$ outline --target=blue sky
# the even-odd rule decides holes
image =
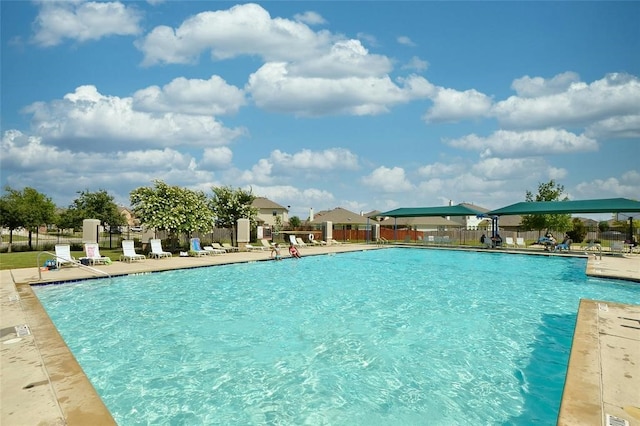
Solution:
[[[538,184],[553,179],[562,184],[571,199],[622,197],[640,199],[640,10],[640,2],[320,2],[308,1],[245,3],[190,1],[109,2],[1,1],[2,28],[2,130],[1,183],[19,189],[29,185],[51,197],[60,206],[68,206],[80,191],[106,189],[119,204],[129,205],[129,191],[157,180],[210,193],[212,186],[228,185],[246,188],[290,208],[290,214],[306,218],[309,212],[342,207],[356,212],[466,202],[493,209],[524,200],[526,190],[537,192]]]

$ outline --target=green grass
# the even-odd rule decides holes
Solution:
[[[37,258],[40,251],[25,251],[23,252],[0,253],[0,270],[12,269],[29,268],[40,266],[48,259],[52,259],[55,257],[43,253],[40,257],[40,265],[37,265]],[[109,257],[113,260],[118,260],[122,253],[121,249],[110,250],[100,248],[100,255]],[[71,255],[77,259],[84,256],[84,251],[72,251]],[[54,253],[54,251],[49,252]]]

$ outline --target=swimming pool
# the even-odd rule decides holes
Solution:
[[[34,289],[73,353],[119,424],[461,424],[555,424],[559,406],[579,299],[584,298],[640,304],[640,285],[585,277],[585,259],[397,248],[282,261],[222,266],[40,287]]]

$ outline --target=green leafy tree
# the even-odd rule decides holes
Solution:
[[[610,228],[610,224],[606,221],[601,221],[598,223],[598,227],[599,231],[604,232],[608,231]]]
[[[528,230],[536,230],[540,231],[544,229],[552,229],[558,231],[565,231],[571,229],[571,214],[534,214],[532,215],[523,215],[522,222],[523,227]],[[546,183],[540,183],[538,189],[538,193],[534,195],[531,191],[526,191],[525,202],[563,201],[567,201],[569,197],[563,196],[564,190],[564,186],[557,184],[553,179]]]
[[[104,190],[100,190],[96,192],[82,191],[78,192],[79,196],[74,201],[65,214],[65,220],[75,228],[80,228],[84,219],[92,218],[100,220],[101,225],[105,226],[114,227],[120,226],[125,224],[125,218],[119,213],[117,204],[114,202],[114,198]]]
[[[184,234],[188,236],[197,231],[207,232],[213,228],[213,218],[206,195],[201,191],[195,191],[175,186],[170,186],[160,180],[154,180],[154,187],[140,187],[131,191],[130,196],[131,205],[134,213],[145,227],[168,231],[174,249],[178,235]]]
[[[13,189],[7,185],[5,192],[0,203],[0,221],[3,226],[10,229],[10,233],[9,250],[11,250],[12,238],[12,231],[18,228],[23,227],[29,231],[28,244],[30,249],[32,249],[32,235],[33,231],[37,231],[40,226],[52,224],[56,216],[55,211],[56,207],[49,197],[30,187],[26,187],[21,191]]]
[[[297,216],[291,216],[293,217],[289,218],[289,224],[291,228],[296,229],[301,227],[301,219]]]
[[[251,191],[246,191],[240,188],[234,189],[229,186],[224,186],[220,187],[212,187],[213,194],[210,205],[211,209],[215,218],[215,223],[217,227],[224,228],[232,230],[232,244],[235,240],[236,226],[238,219],[245,218],[250,220],[252,226],[256,224],[257,209],[251,206],[255,198]]]
[[[587,230],[583,222],[578,218],[572,218],[572,230],[568,231],[567,233],[574,243],[579,243],[583,242],[587,234]]]

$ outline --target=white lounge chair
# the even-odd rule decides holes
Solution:
[[[225,253],[227,253],[234,250],[228,249],[220,245],[219,243],[213,242],[212,245],[213,248],[217,250],[221,250]]]
[[[227,252],[223,249],[216,249],[211,246],[204,246],[203,249],[213,255],[217,255],[224,254]]]
[[[273,246],[272,245],[269,241],[265,239],[260,239],[262,246],[270,250]]]
[[[151,251],[148,255],[153,258],[172,257],[172,253],[164,251],[162,247],[161,240],[159,239],[151,239],[150,241],[151,247]]]
[[[526,248],[526,244],[523,237],[517,237],[516,240],[516,246],[519,248]]]
[[[620,241],[612,241],[610,247],[611,253],[618,254],[623,254],[624,250],[624,243]]]
[[[56,267],[59,268],[63,266],[73,266],[77,264],[75,258],[71,255],[70,248],[70,244],[55,244],[56,263]]]
[[[515,248],[516,246],[514,241],[512,237],[505,237],[505,243],[506,247],[511,247]]]
[[[248,251],[263,251],[267,250],[266,247],[262,246],[255,246],[248,243],[244,246],[247,250]]]
[[[301,247],[307,247],[307,244],[302,240],[303,239],[298,237],[296,240],[296,241],[298,243],[293,245],[297,245]]]
[[[87,256],[84,258],[89,260],[89,264],[93,265],[98,264],[106,264],[111,262],[111,259],[108,257],[101,256],[99,249],[99,245],[96,243],[85,243],[85,255]]]
[[[231,251],[235,252],[239,251],[239,248],[231,245],[232,244],[227,243],[223,243],[221,244],[224,249],[231,252]]]
[[[289,235],[289,237],[290,243],[294,245],[294,246],[298,245],[295,235]]]
[[[198,256],[202,256],[211,254],[209,251],[203,250],[200,244],[200,239],[198,238],[191,238],[190,243],[190,249],[189,253]]]
[[[122,243],[123,253],[120,257],[120,261],[125,261],[129,262],[146,259],[146,256],[136,253],[134,244],[134,240],[123,240]]]

